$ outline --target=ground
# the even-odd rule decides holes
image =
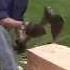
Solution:
[[[55,11],[63,17],[65,24],[64,22],[64,27],[60,36],[58,40],[59,44],[70,46],[70,29],[69,31],[70,27],[70,1],[68,0],[29,0],[28,10],[27,11],[25,15],[26,16],[24,16],[26,21],[32,21],[36,23],[40,21],[43,14],[44,6],[47,6],[45,7],[50,6],[55,10]],[[50,25],[46,26],[47,34],[41,37],[35,39],[31,39],[27,45],[29,46],[26,48],[29,48],[41,45],[47,44],[47,42],[52,41],[51,33],[50,30],[50,26],[48,26]],[[23,64],[23,59],[20,59],[22,62],[20,64],[22,63],[22,66]],[[21,57],[23,56],[22,54]]]
[[[70,29],[69,31],[70,25],[70,19],[69,21],[70,17],[70,5],[69,0],[29,0],[28,10],[27,11],[25,15],[25,20],[36,22],[39,22],[40,21],[43,14],[44,6],[47,6],[45,7],[50,6],[55,10],[55,11],[63,17],[64,21],[65,21],[63,30],[59,39],[60,44],[66,45],[70,46],[70,42],[69,44],[70,38]],[[32,39],[29,43],[28,45],[29,47],[33,47],[37,45],[42,45],[47,43],[47,42],[52,40],[51,34],[50,31],[50,26],[46,26],[47,30],[47,34],[44,36],[36,39]]]

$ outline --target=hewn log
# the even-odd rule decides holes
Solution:
[[[52,44],[45,45],[30,49],[27,50],[27,60],[28,58],[27,69],[25,70],[70,70],[70,48],[65,47],[67,46],[59,45],[54,43]]]

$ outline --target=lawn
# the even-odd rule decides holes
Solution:
[[[62,16],[65,22],[64,25],[64,27],[60,36],[58,40],[58,41],[60,44],[70,46],[70,29],[69,31],[70,27],[70,19],[69,21],[70,17],[70,1],[68,0],[29,0],[29,3],[27,11],[25,15],[25,20],[28,21],[33,21],[34,23],[38,23],[41,19],[43,14],[44,6],[47,6],[45,7],[50,6],[54,9],[54,10]],[[47,42],[52,41],[52,39],[50,29],[50,25],[48,25],[47,27],[46,25],[47,34],[41,37],[33,39],[30,40],[28,44],[28,47],[34,47],[35,46],[47,44]]]
[[[64,25],[64,27],[60,35],[58,40],[59,44],[70,46],[70,29],[69,31],[70,27],[70,19],[69,21],[70,17],[70,0],[29,0],[29,3],[27,11],[25,15],[25,20],[28,21],[33,21],[35,23],[41,22],[40,21],[43,15],[44,6],[47,6],[45,7],[50,6],[56,11],[56,12],[62,16],[65,22]],[[52,41],[52,38],[50,30],[50,25],[45,26],[46,28],[46,30],[47,34],[38,38],[32,39],[29,41],[27,45],[28,47],[29,48],[41,45],[47,44],[47,42]],[[19,61],[22,61],[21,63],[18,63],[22,66],[24,66],[24,62],[23,61],[26,61],[22,59],[19,59]],[[20,56],[20,57],[21,58],[23,55]]]

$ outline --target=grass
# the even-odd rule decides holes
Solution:
[[[70,46],[70,29],[69,31],[70,27],[70,1],[68,0],[29,0],[28,10],[27,11],[25,15],[25,20],[30,21],[32,21],[36,23],[40,21],[43,13],[44,7],[45,6],[50,6],[58,13],[63,17],[65,22],[63,30],[59,38],[59,42],[60,44]],[[48,26],[50,25],[46,26],[47,30],[47,34],[41,37],[35,39],[31,39],[28,44],[29,47],[34,47],[34,46],[47,44],[47,42],[52,41],[51,33],[50,30],[50,26]]]
[[[44,6],[50,6],[58,13],[64,18],[65,24],[64,22],[64,27],[61,34],[60,35],[58,40],[59,44],[66,45],[66,46],[70,46],[70,29],[69,31],[70,27],[70,0],[29,0],[29,3],[27,11],[25,15],[25,20],[28,21],[33,21],[34,23],[38,23],[41,19],[43,14]],[[47,42],[52,41],[52,38],[50,30],[50,25],[46,25],[48,26],[45,26],[47,34],[41,37],[33,39],[30,40],[27,45],[28,45],[28,48],[35,47],[41,45],[47,44]],[[20,61],[19,64],[24,67],[24,63],[22,63],[24,61],[23,58],[21,57],[24,55],[20,55],[19,57],[23,59],[20,59],[18,60],[21,61],[22,61],[20,64]]]

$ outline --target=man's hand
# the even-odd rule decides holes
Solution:
[[[5,19],[1,19],[0,24],[7,28],[11,29],[12,28],[21,28],[21,27],[23,23],[22,21],[15,20],[11,18],[3,18]]]

